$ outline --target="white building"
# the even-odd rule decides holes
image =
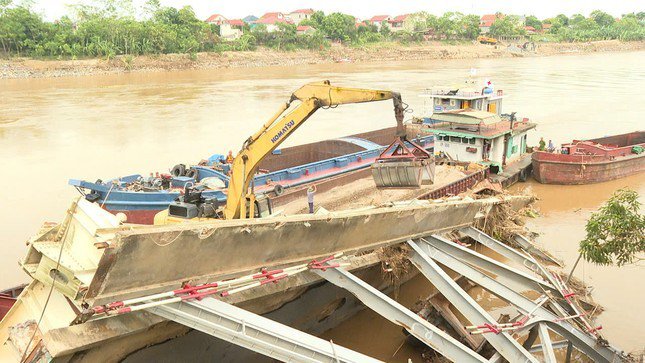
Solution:
[[[314,9],[298,9],[288,14],[287,16],[293,23],[297,25],[301,22],[305,20],[309,20],[314,13]]]
[[[235,40],[240,38],[243,34],[243,28],[245,24],[242,20],[238,19],[233,19],[231,20],[227,20],[223,21],[220,25],[220,37],[226,40]]]

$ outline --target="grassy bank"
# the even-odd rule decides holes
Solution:
[[[288,66],[310,64],[374,62],[385,61],[445,59],[503,58],[515,56],[546,56],[560,54],[579,54],[599,52],[634,51],[645,49],[645,41],[625,42],[612,40],[606,41],[571,43],[539,43],[535,52],[519,52],[514,46],[512,51],[504,45],[495,46],[470,43],[452,43],[434,42],[406,45],[395,43],[376,43],[361,47],[332,46],[328,49],[318,51],[310,50],[299,50],[287,52],[263,48],[252,51],[237,51],[213,53],[178,54],[168,54],[153,56],[119,56],[109,59],[54,60],[21,58],[0,59],[0,78],[33,78],[114,74],[130,72],[167,71],[174,70],[197,69],[239,68],[273,66]]]

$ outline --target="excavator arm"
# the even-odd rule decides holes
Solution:
[[[242,148],[233,161],[228,189],[227,201],[223,215],[227,219],[246,218],[247,213],[246,209],[248,197],[250,208],[254,206],[254,194],[249,192],[249,186],[262,160],[274,150],[296,130],[319,108],[333,107],[343,104],[371,102],[393,99],[395,115],[397,126],[397,137],[405,139],[405,130],[403,125],[404,109],[400,94],[391,91],[348,88],[331,86],[328,81],[306,84],[292,94],[289,102],[285,103],[275,115],[264,124],[260,130],[246,140]],[[298,105],[288,112],[293,101],[301,101]],[[249,214],[253,215],[252,208]]]

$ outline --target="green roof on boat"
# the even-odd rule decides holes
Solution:
[[[434,113],[431,118],[434,120],[446,122],[455,123],[474,125],[481,125],[479,124],[489,125],[497,123],[501,121],[500,116],[494,113],[472,109],[471,107],[467,109],[463,109]]]

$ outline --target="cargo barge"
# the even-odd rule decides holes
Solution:
[[[369,175],[369,167],[392,140],[396,129],[392,127],[348,136],[331,140],[325,140],[276,150],[262,162],[260,168],[261,172],[254,178],[255,191],[259,194],[270,194],[274,208],[300,197],[304,197],[306,186],[313,183],[322,183],[325,190]],[[206,188],[203,193],[204,197],[214,198],[221,202],[226,200],[225,189],[228,185],[230,164],[218,163],[217,158],[212,157],[207,161],[184,169],[183,165],[175,166],[170,174],[160,174],[146,178],[138,174],[102,181],[92,182],[74,179],[69,180],[69,184],[75,187],[89,200],[97,203],[112,214],[123,213],[128,223],[141,224],[152,224],[155,215],[180,196],[186,184],[204,184]],[[414,134],[415,142],[432,152],[434,137],[428,133],[423,136]],[[173,175],[174,169],[182,169],[184,175]]]
[[[645,171],[645,132],[640,131],[586,140],[574,140],[570,143],[563,144],[560,150],[549,151],[537,151],[532,154],[533,176],[538,182],[546,184],[556,184],[569,185],[599,183],[624,177]]]

